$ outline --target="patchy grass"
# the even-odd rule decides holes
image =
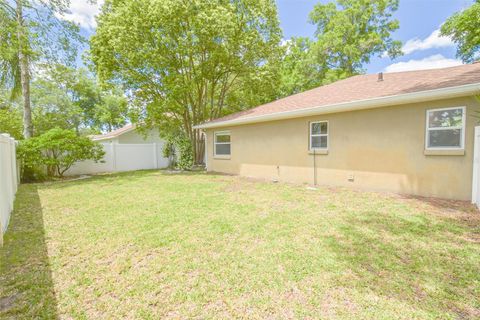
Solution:
[[[170,174],[160,171],[145,171],[132,173],[98,176],[87,180],[24,185],[20,188],[5,245],[0,251],[0,318],[86,319],[109,318],[278,318],[367,319],[472,319],[480,317],[480,215],[469,203],[406,197],[341,189],[308,190],[301,186],[256,182],[236,177],[202,174]]]

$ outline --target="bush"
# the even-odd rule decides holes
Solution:
[[[169,135],[165,137],[166,142],[163,148],[163,156],[169,159],[169,167],[173,167],[182,170],[190,170],[194,163],[193,154],[193,150],[192,145],[190,140],[182,134],[178,134],[176,135]]]
[[[178,162],[177,163],[177,167],[182,170],[190,170],[194,164],[193,151],[192,145],[190,140],[186,138],[182,138],[177,141],[177,145],[179,154]]]
[[[168,167],[170,168],[174,168],[176,165],[176,155],[175,142],[172,140],[174,139],[167,139],[167,140],[163,147],[163,156],[164,158],[168,158],[169,163]]]
[[[40,136],[21,141],[18,150],[18,156],[21,160],[23,165],[23,172],[37,172],[46,167],[47,176],[56,176],[63,177],[64,173],[76,162],[86,160],[93,160],[97,162],[101,160],[105,153],[102,146],[87,137],[78,136],[73,131],[56,128],[48,131]],[[22,178],[33,178],[25,176]]]

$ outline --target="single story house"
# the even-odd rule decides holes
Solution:
[[[67,171],[67,175],[92,174],[96,173],[109,172],[130,171],[134,170],[166,168],[169,164],[168,158],[163,157],[163,148],[165,141],[160,138],[158,130],[148,130],[145,134],[138,131],[135,125],[129,124],[121,128],[101,135],[91,136],[91,139],[102,144],[105,152],[103,162],[96,163],[93,161],[85,161],[77,163]]]
[[[478,190],[478,167],[477,163],[480,137],[475,141],[475,129],[479,120],[480,102],[475,96],[480,94],[480,62],[451,68],[379,74],[359,75],[205,123],[195,128],[205,130],[207,142],[206,170],[272,180],[333,186],[352,186],[365,189],[388,191],[406,194],[476,201]]]

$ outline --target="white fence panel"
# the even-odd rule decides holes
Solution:
[[[106,143],[102,143],[105,152],[104,163],[96,163],[93,161],[85,161],[77,163],[68,170],[66,174],[69,175],[92,174],[106,172],[113,172],[130,171],[146,169],[151,169],[166,168],[168,165],[168,159],[162,156],[163,143],[128,144]]]
[[[114,171],[114,154],[112,150],[113,146],[112,144],[102,144],[105,152],[105,154],[103,159],[104,163],[100,162],[96,163],[94,161],[90,160],[79,162],[74,165],[67,171],[66,175],[71,175],[92,174],[106,172],[110,172]]]
[[[0,245],[3,244],[3,235],[6,231],[9,223],[11,211],[13,210],[14,200],[18,186],[19,180],[16,156],[16,141],[8,135],[4,134],[0,134]]]

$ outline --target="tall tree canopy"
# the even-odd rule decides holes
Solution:
[[[49,0],[45,1],[27,0],[1,0],[0,8],[0,84],[10,89],[12,98],[21,94],[23,98],[23,134],[26,139],[33,135],[33,130],[31,110],[30,85],[32,78],[32,64],[39,61],[72,62],[76,56],[76,46],[82,39],[79,34],[79,27],[72,23],[64,20],[60,17],[65,14],[70,2],[69,0]]]
[[[386,52],[391,57],[397,57],[401,52],[401,42],[391,39],[391,33],[399,28],[399,21],[392,18],[393,12],[397,10],[399,0],[339,0],[325,4],[318,3],[310,14],[310,21],[317,26],[316,34],[317,40],[315,47],[315,52],[319,60],[329,69],[339,69],[348,76],[361,72],[364,64],[370,62],[371,57],[376,54],[382,55]]]
[[[115,129],[125,125],[129,120],[129,109],[125,95],[119,88],[113,87],[106,90],[102,90],[94,77],[83,68],[77,69],[61,65],[51,65],[41,70],[31,85],[32,122],[36,135],[40,135],[53,128],[59,128],[74,131],[79,135],[98,133]],[[5,132],[11,134],[17,139],[21,139],[22,133],[21,107],[18,99],[10,99],[4,89],[0,91],[0,132]]]
[[[480,0],[476,0],[476,2],[470,7],[451,16],[441,27],[441,35],[448,36],[458,45],[457,56],[465,62],[473,62],[480,58]]]
[[[398,9],[398,0],[336,0],[325,4],[321,3],[316,4],[309,16],[312,24],[316,25],[315,40],[303,39],[293,39],[287,43],[287,51],[282,63],[282,95],[297,93],[327,83],[363,72],[363,66],[368,63],[373,56],[387,54],[393,58],[401,54],[401,42],[393,40],[391,34],[400,27],[398,20],[392,18],[392,14]]]
[[[243,106],[251,106],[273,97],[276,81],[276,64],[281,54],[280,41],[282,36],[274,0],[140,0],[136,1],[106,0],[98,19],[98,29],[91,41],[91,55],[98,74],[105,81],[124,84],[140,109],[137,120],[149,125],[162,126],[163,132],[167,128],[175,128],[177,123],[191,140],[196,161],[201,162],[203,158],[203,136],[192,126],[237,110]]]

